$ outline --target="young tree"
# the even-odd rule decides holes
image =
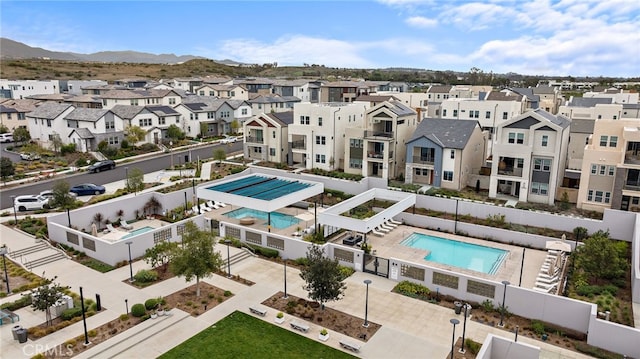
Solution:
[[[51,138],[51,144],[55,153],[60,154],[60,151],[62,147],[64,144],[59,134],[53,134]]]
[[[146,249],[144,257],[145,262],[150,265],[154,268],[161,267],[162,271],[166,272],[168,265],[171,261],[175,252],[178,247],[177,242],[161,241],[153,247]]]
[[[128,142],[134,146],[139,142],[144,140],[146,135],[146,131],[140,127],[138,126],[130,126],[126,128],[126,134]]]
[[[172,124],[167,128],[167,132],[166,133],[168,138],[175,140],[180,140],[185,138],[185,134],[184,133],[179,127],[174,124]]]
[[[71,226],[71,222],[70,217],[69,210],[76,208],[76,200],[74,196],[70,193],[70,187],[68,182],[60,180],[53,185],[52,190],[53,197],[49,201],[48,205],[52,208],[59,207],[67,211],[68,221],[68,225]]]
[[[128,172],[127,185],[127,190],[137,192],[143,190],[145,186],[144,181],[144,173],[141,169],[137,168],[133,168]]]
[[[35,289],[31,290],[32,303],[31,305],[34,311],[38,310],[45,312],[47,326],[51,325],[52,321],[50,309],[57,301],[61,299],[65,288],[54,282],[57,277],[52,278],[54,279],[44,279],[44,284]]]
[[[12,176],[15,172],[15,168],[13,163],[9,158],[5,157],[1,157],[0,160],[0,176],[5,182],[7,177]]]
[[[208,124],[206,123],[200,123],[200,136],[204,138],[205,137],[207,137],[208,129]]]
[[[236,134],[237,134],[241,126],[238,120],[236,119],[235,119],[230,123],[230,127],[233,133]]]
[[[8,127],[3,124],[0,124],[0,134],[8,133],[9,131]]]
[[[214,160],[219,161],[218,163],[219,167],[221,165],[223,160],[226,160],[226,155],[227,157],[226,151],[223,149],[216,149],[215,151],[214,149],[213,156]]]
[[[576,253],[575,264],[576,268],[584,271],[587,276],[597,284],[603,279],[609,279],[623,276],[629,265],[626,259],[627,251],[627,243],[622,241],[616,241],[609,238],[609,233],[600,230],[584,241],[584,245],[577,248]]]
[[[324,256],[324,251],[319,245],[311,245],[306,255],[309,265],[302,269],[300,273],[301,278],[306,281],[306,285],[302,287],[309,292],[308,297],[319,302],[324,310],[325,301],[340,300],[343,296],[347,285],[342,281],[342,277],[337,259],[332,260]]]
[[[15,141],[20,144],[23,144],[28,141],[32,139],[31,138],[29,130],[25,127],[19,127],[14,130],[13,135],[14,141]]]
[[[577,242],[588,237],[588,229],[584,227],[575,227],[573,230],[573,232],[576,243],[577,245]]]
[[[182,246],[176,249],[170,264],[171,271],[178,276],[184,276],[188,282],[195,277],[196,281],[196,297],[200,296],[199,280],[204,277],[208,277],[213,273],[219,271],[224,263],[220,253],[214,250],[215,238],[211,232],[201,230],[192,222],[187,222],[182,237]]]

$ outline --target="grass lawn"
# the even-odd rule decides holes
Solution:
[[[339,350],[325,345],[297,334],[244,313],[236,311],[160,357],[164,359],[173,358],[188,358],[192,359],[201,358],[274,358],[284,359],[289,358],[352,358],[354,357]]]

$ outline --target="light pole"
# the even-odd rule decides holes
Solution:
[[[129,192],[130,188],[128,173],[128,167],[125,167],[125,183],[127,192]]]
[[[83,344],[86,346],[90,344],[88,337],[86,321],[85,310],[82,287],[80,287],[80,294],[81,304],[82,316],[84,328],[85,343]]]
[[[14,215],[14,220],[16,227],[18,223],[17,219],[17,215],[15,205],[15,200],[16,196],[15,195],[11,195],[13,196],[10,196],[12,200],[12,203]]]
[[[452,340],[451,345],[451,357],[449,358],[453,359],[454,355],[455,334],[455,328],[458,323],[459,325],[459,320],[454,318],[452,319],[450,319],[450,323],[453,324]]]
[[[132,261],[131,250],[131,246],[132,242],[130,241],[124,243],[128,246],[129,261],[130,273],[130,283],[131,283],[135,280],[133,280]]]
[[[4,269],[5,279],[7,290],[7,295],[11,294],[10,293],[10,290],[9,281],[6,263],[6,255],[8,251],[7,248],[6,244],[3,244],[0,248],[0,254],[2,255],[3,259],[3,263]]]
[[[128,299],[123,300],[125,301],[126,314],[128,315],[129,314],[128,303]]]
[[[227,240],[226,238],[225,243],[227,246],[227,267],[228,271],[227,278],[231,278],[230,263],[230,256],[229,247],[231,242],[228,238]]]
[[[368,288],[372,281],[368,279],[367,279],[363,281],[366,285],[366,291],[365,310],[365,321],[363,325],[363,327],[368,328],[369,325],[368,320]]]
[[[287,259],[284,255],[282,258],[283,259],[284,267],[284,295],[283,299],[287,299],[288,298],[287,291]]]
[[[463,354],[465,353],[465,339],[466,327],[468,303],[464,303],[464,316],[463,327],[462,342],[461,349],[458,351]]]
[[[502,307],[500,319],[499,327],[504,327],[503,321],[505,309],[506,290],[508,285],[510,285],[510,282],[505,280],[501,282],[504,286],[503,295]]]

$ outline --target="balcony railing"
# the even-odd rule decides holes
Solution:
[[[245,142],[250,143],[254,143],[263,144],[264,142],[264,138],[262,137],[247,136],[245,139]]]
[[[390,140],[393,139],[394,135],[393,132],[374,131],[370,131],[369,130],[365,131],[364,136],[366,138],[378,138],[378,139],[382,138]]]
[[[627,153],[626,151],[624,162],[625,164],[640,165],[640,154],[634,154],[634,152],[632,151],[628,151]]]
[[[306,145],[304,140],[300,140],[296,141],[293,141],[291,144],[291,148],[294,149],[306,150]]]
[[[380,151],[370,151],[368,152],[367,153],[367,157],[373,159],[380,159],[380,160],[384,159],[384,152]],[[389,152],[389,160],[392,160],[393,158],[393,151]]]
[[[433,165],[435,161],[435,160],[433,157],[429,156],[413,156],[412,161],[413,163],[418,164],[428,164]]]
[[[514,176],[518,177],[522,177],[522,173],[523,171],[521,168],[507,167],[503,169],[498,169],[498,174],[503,175]]]

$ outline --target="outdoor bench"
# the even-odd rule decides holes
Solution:
[[[360,349],[360,344],[358,344],[344,340],[340,340],[340,345],[344,348],[350,350],[354,352],[358,352]]]
[[[291,322],[290,324],[293,329],[301,331],[306,333],[309,329],[309,327],[308,325],[296,322]]]
[[[251,307],[249,308],[252,313],[262,316],[265,316],[267,312],[265,309],[261,309],[256,307]]]

